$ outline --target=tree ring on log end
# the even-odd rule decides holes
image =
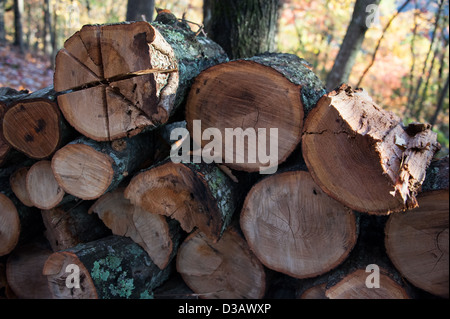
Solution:
[[[0,257],[8,254],[14,249],[18,242],[21,229],[20,221],[17,209],[13,202],[4,194],[0,193]]]

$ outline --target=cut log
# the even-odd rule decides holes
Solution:
[[[50,209],[55,207],[60,204],[65,194],[64,190],[59,186],[52,171],[51,162],[47,160],[43,160],[33,164],[27,172],[26,181],[26,189],[30,200],[34,206],[40,209]]]
[[[425,191],[417,196],[419,207],[403,214],[397,214],[390,216],[386,226],[386,250],[394,265],[405,278],[415,286],[437,296],[449,299],[449,174],[449,161],[447,157],[430,165],[424,185]]]
[[[124,178],[132,174],[143,165],[149,165],[153,163],[154,145],[151,134],[140,134],[131,138],[126,138],[110,142],[97,142],[84,137],[78,139],[68,144],[56,152],[52,159],[52,166],[53,172],[58,183],[66,192],[78,198],[86,200],[93,200],[98,198],[105,193],[118,187]]]
[[[28,173],[30,167],[22,167],[18,169],[10,176],[10,185],[11,189],[17,197],[25,206],[30,207],[34,206],[33,202],[30,199],[26,184],[27,173]]]
[[[12,251],[16,246],[18,242],[20,233],[20,221],[18,212],[13,202],[4,194],[0,193],[0,246],[0,256],[6,255]]]
[[[49,210],[42,210],[41,212],[43,221],[46,229],[44,234],[50,244],[53,251],[59,251],[71,248],[81,243],[86,243],[111,235],[111,232],[96,215],[91,215],[87,213],[94,202],[87,201],[74,200],[58,206]]]
[[[382,214],[401,211],[417,206],[416,195],[425,178],[426,169],[440,146],[436,140],[437,134],[430,130],[430,126],[425,124],[413,124],[404,129],[399,118],[377,106],[369,95],[362,89],[355,90],[344,84],[338,89],[321,98],[317,106],[310,114],[305,123],[302,142],[303,155],[309,170],[317,184],[328,194],[345,205],[357,211]]]
[[[63,49],[58,52],[56,59],[54,86],[59,93],[65,93],[58,96],[58,103],[65,117],[72,126],[85,136],[97,141],[109,141],[138,134],[147,127],[153,128],[167,121],[183,97],[187,82],[205,68],[213,64],[224,61],[227,57],[219,46],[205,37],[196,37],[194,33],[187,30],[166,26],[140,21],[106,25],[86,25],[66,41]],[[162,36],[158,30],[165,30]],[[186,60],[179,59],[182,55]]]
[[[205,70],[196,78],[189,95],[186,106],[186,118],[188,129],[196,144],[204,148],[210,143],[210,134],[206,130],[210,128],[218,129],[223,137],[218,143],[219,159],[223,163],[233,169],[251,172],[274,169],[290,155],[300,142],[304,117],[314,106],[318,100],[325,92],[320,81],[310,69],[306,61],[294,55],[284,54],[267,54],[244,60],[237,60],[217,65]],[[198,135],[194,133],[197,119],[201,121]],[[269,138],[272,132],[274,139]],[[270,153],[270,164],[267,158]]]
[[[193,164],[173,163],[169,159],[135,175],[125,190],[125,196],[133,204],[153,213],[163,215],[178,220],[183,230],[190,234],[196,227],[213,240],[217,241],[229,224],[236,208],[238,196],[236,184],[217,167],[213,164]]]
[[[30,244],[17,248],[9,255],[6,266],[6,273],[9,286],[17,297],[21,299],[48,299],[52,298],[47,281],[47,277],[42,274],[44,264],[48,258],[52,253],[51,249],[39,243],[30,243]]]
[[[357,236],[357,225],[355,216],[352,211],[342,205],[324,193],[313,180],[308,172],[302,171],[291,171],[277,174],[264,179],[252,187],[245,200],[240,217],[241,228],[252,250],[261,262],[270,269],[298,278],[306,278],[320,275],[336,267],[346,259],[356,242]]]
[[[89,210],[89,214],[96,213],[108,228],[111,229],[114,235],[129,237],[146,251],[153,262],[161,269],[166,268],[176,254],[181,238],[181,230],[177,221],[173,220],[167,220],[164,216],[152,213],[132,204],[129,200],[124,197],[124,188],[119,188],[112,192],[106,194],[99,198]]]
[[[198,230],[191,234],[183,243],[177,256],[177,271],[181,274],[183,279],[186,283],[200,298],[209,299],[259,299],[264,296],[266,285],[265,271],[262,265],[250,250],[244,238],[235,230],[231,227],[226,230],[220,240],[216,242],[211,241],[205,234]]]
[[[9,107],[4,116],[3,123],[3,135],[6,141],[14,148],[31,158],[38,159],[42,159],[49,158],[58,149],[67,142],[72,135],[62,116],[56,103],[48,99],[40,98],[38,99],[30,99],[22,100]]]
[[[162,284],[168,277],[171,271],[171,267],[161,270],[151,261],[146,252],[129,238],[118,236],[109,236],[102,239],[88,243],[78,245],[68,250],[52,253],[44,265],[43,274],[47,276],[48,282],[53,298],[58,299],[108,299],[112,298],[145,299],[151,298],[154,289]],[[78,272],[80,288],[75,287],[77,282],[75,277]]]
[[[4,114],[6,113],[7,107],[6,109],[6,104],[0,101],[0,168],[6,160],[8,154],[11,148],[11,147],[6,141],[6,140],[3,135],[3,131],[2,126]]]

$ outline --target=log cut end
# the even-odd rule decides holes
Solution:
[[[102,153],[87,145],[81,144],[69,144],[56,152],[52,159],[52,167],[55,178],[59,185],[68,193],[85,200],[91,200],[96,199],[106,192],[113,179],[114,173],[112,161],[107,155]]]
[[[449,298],[449,194],[448,190],[431,191],[422,193],[417,197],[419,208],[400,214],[390,216],[386,226],[386,250],[394,265],[405,278],[414,285],[432,294],[446,298]]]
[[[5,104],[4,103],[0,101],[0,165],[1,167],[6,160],[8,154],[11,148],[11,146],[7,143],[5,137],[4,139],[2,125],[4,114],[5,114],[7,109]]]
[[[9,254],[16,246],[18,242],[21,229],[20,221],[17,209],[13,202],[4,194],[0,193],[0,257]]]
[[[26,206],[29,207],[35,206],[34,205],[30,198],[26,185],[26,180],[29,168],[30,167],[22,167],[18,169],[10,176],[10,183],[11,189],[19,200]]]
[[[60,144],[62,131],[61,126],[61,116],[58,107],[55,102],[45,99],[30,99],[21,101],[11,106],[5,114],[3,121],[3,134],[7,142],[16,149],[24,153],[29,157],[37,159],[42,159],[47,158],[52,155],[56,151]]]
[[[300,142],[304,115],[301,99],[300,86],[289,81],[284,75],[272,68],[252,61],[238,60],[211,67],[204,71],[196,78],[189,95],[186,107],[187,128],[194,139],[203,138],[194,142],[206,149],[202,155],[212,152],[207,148],[212,148],[211,131],[207,134],[209,128],[218,129],[221,134],[220,140],[214,135],[216,157],[223,163],[233,169],[252,172],[268,169],[276,167],[286,159]],[[201,120],[200,135],[194,133],[195,120]],[[270,162],[266,157],[270,154]]]
[[[34,164],[28,171],[26,179],[26,187],[29,198],[35,207],[42,209],[50,209],[56,207],[62,200],[65,194],[64,190],[61,188],[56,180],[52,170],[51,161],[43,160]]]
[[[240,219],[241,228],[251,248],[262,263],[273,270],[281,272],[297,278],[308,278],[322,274],[336,267],[345,260],[355,244],[357,237],[356,218],[351,211],[324,193],[313,180],[308,172],[300,171],[292,171],[278,174],[262,180],[251,189],[245,200]]]
[[[222,214],[217,202],[204,179],[186,165],[168,162],[136,175],[125,190],[125,197],[129,199],[134,205],[141,207],[147,211],[169,217],[178,220],[182,228],[188,233],[193,231],[196,227],[208,236],[217,240],[223,231],[224,224],[226,221]]]
[[[82,134],[97,141],[106,141],[135,135],[148,126],[155,126],[168,120],[178,84],[177,62],[172,49],[156,29],[146,22],[140,21],[106,25],[86,25],[66,41],[63,49],[59,51],[56,60],[54,83],[55,90],[63,94],[58,96],[58,104],[68,122]]]
[[[169,225],[165,217],[157,214],[152,213],[132,204],[129,200],[124,197],[124,189],[120,188],[110,193],[108,193],[99,198],[89,210],[89,213],[95,212],[108,228],[112,230],[112,234],[129,237],[144,249],[155,264],[161,269],[166,268],[171,260],[175,248],[173,242]]]
[[[187,238],[182,245],[177,256],[177,270],[182,276],[187,285],[201,298],[210,299],[259,299],[263,297],[266,289],[265,272],[262,265],[249,249],[246,242],[235,230],[228,228],[224,233],[220,240],[215,243],[210,240],[200,231],[196,231]]]
[[[333,286],[327,289],[325,293],[326,297],[330,299],[410,299],[405,289],[405,288],[389,277],[389,275],[384,274],[382,269],[380,269],[379,282],[379,287],[369,288],[367,284],[369,273],[367,273],[365,269],[359,269],[344,277],[343,279]]]
[[[357,211],[384,214],[405,210],[417,206],[415,197],[425,178],[426,170],[439,146],[437,142],[437,134],[430,130],[430,126],[425,124],[415,124],[419,129],[404,128],[399,118],[377,106],[363,89],[354,90],[345,84],[320,99],[317,106],[310,114],[305,123],[302,142],[302,149],[305,161],[312,175],[321,188],[338,201]]]

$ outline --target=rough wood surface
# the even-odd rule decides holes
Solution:
[[[20,232],[20,222],[19,215],[17,211],[16,207],[12,201],[5,195],[0,193],[0,241],[0,256],[6,255],[12,251],[18,243]]]
[[[208,299],[255,299],[262,298],[265,292],[266,286],[265,272],[262,265],[250,250],[245,240],[237,231],[232,228],[228,228],[219,241],[214,242],[198,230],[191,234],[183,243],[177,256],[177,270],[182,276],[187,285],[201,298]]]
[[[203,148],[207,147],[210,142],[211,137],[202,138],[206,130],[210,128],[218,129],[222,137],[217,146],[220,153],[219,161],[233,169],[251,172],[265,170],[276,167],[290,155],[300,142],[304,116],[325,92],[322,87],[320,81],[316,76],[307,66],[307,62],[294,55],[284,54],[266,54],[249,59],[232,61],[214,66],[204,71],[196,78],[189,95],[186,107],[186,115],[187,127],[196,144]],[[226,139],[226,129],[242,129],[244,133],[237,135],[235,143]],[[255,130],[257,140],[244,140],[248,129]],[[200,135],[194,133],[194,123],[197,119],[201,121]],[[270,154],[275,158],[269,162],[259,155],[263,152],[262,147],[266,147],[264,156]],[[274,142],[270,137],[270,133],[277,128],[277,137]],[[263,132],[267,140],[263,141]],[[240,139],[242,146],[237,146]]]
[[[125,299],[147,299],[152,297],[153,289],[161,285],[169,276],[171,267],[161,270],[151,261],[146,252],[129,238],[118,236],[109,236],[102,239],[88,243],[78,245],[68,250],[53,253],[47,260],[44,266],[43,273],[47,278],[53,298],[60,299],[110,299],[114,298]],[[78,265],[80,272],[80,288],[67,288],[66,283],[67,278],[73,271],[66,272],[66,267],[71,264]]]
[[[10,181],[9,179],[11,189],[20,201],[26,206],[30,207],[34,206],[33,202],[30,199],[28,191],[26,187],[26,178],[30,167],[21,167],[15,171],[10,177]]]
[[[189,164],[177,163],[167,160],[137,174],[131,181],[125,191],[125,197],[130,200],[133,204],[151,212],[173,218],[179,221],[182,228],[189,233],[196,227],[214,240],[218,240],[230,222],[236,207],[238,196],[235,183],[217,167],[213,164]]]
[[[161,269],[166,268],[176,254],[181,238],[181,230],[177,221],[173,220],[167,220],[164,216],[152,213],[132,204],[129,200],[124,197],[124,188],[119,188],[112,192],[107,193],[98,199],[89,209],[89,214],[96,213],[106,226],[111,230],[114,235],[129,237],[146,251],[153,262]]]
[[[306,121],[302,141],[302,150],[307,166],[318,185],[328,194],[345,205],[357,211],[384,214],[401,211],[418,206],[415,197],[425,178],[426,170],[436,152],[440,147],[436,140],[437,136],[427,124],[413,124],[405,129],[397,116],[378,107],[363,89],[354,90],[345,84],[338,89],[321,98],[316,108],[311,112]]]
[[[297,278],[306,278],[320,275],[336,267],[344,261],[356,243],[357,235],[357,224],[353,212],[336,201],[323,192],[313,180],[308,172],[302,171],[290,171],[268,177],[259,182],[250,190],[244,203],[240,217],[241,228],[251,248],[262,263],[269,268]]]

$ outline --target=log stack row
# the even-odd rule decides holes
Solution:
[[[7,298],[325,298],[448,298],[448,158],[434,159],[439,146],[430,125],[417,123],[404,127],[400,118],[376,105],[366,91],[343,84],[328,94],[307,62],[291,54],[269,53],[251,58],[230,61],[222,49],[206,37],[194,32],[183,22],[173,20],[167,24],[134,22],[106,25],[87,25],[68,39],[56,59],[54,86],[32,93],[1,88],[0,107],[1,126],[0,137],[0,293]]]

